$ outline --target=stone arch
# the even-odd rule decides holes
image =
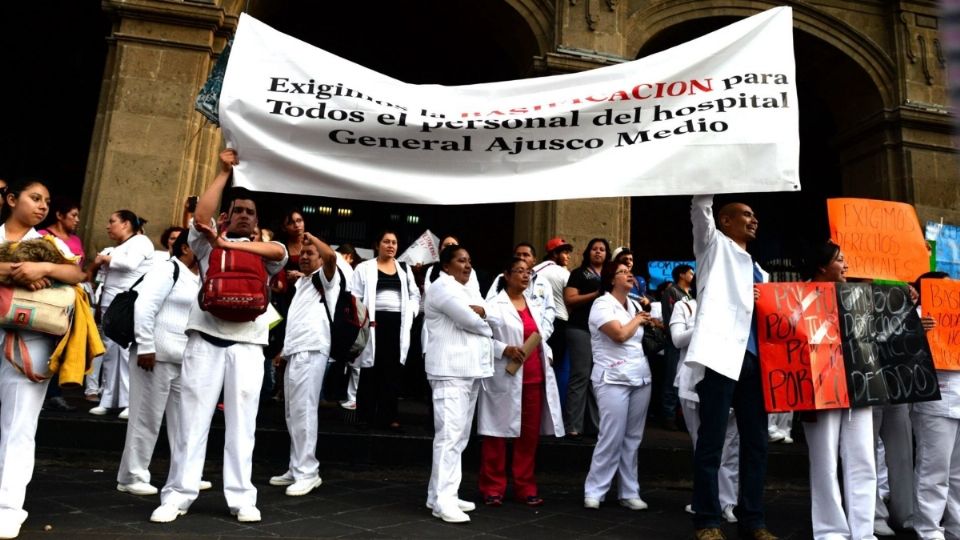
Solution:
[[[805,5],[790,2],[794,16],[794,27],[836,49],[857,64],[870,79],[878,92],[884,109],[894,107],[897,103],[896,67],[894,62],[885,51],[846,22]],[[730,18],[737,19],[751,16],[770,8],[781,6],[783,2],[737,0],[720,2],[715,0],[684,3],[670,3],[666,6],[660,5],[647,7],[630,15],[626,25],[627,46],[625,50],[642,52],[647,44],[658,35],[673,26],[700,19],[717,18]]]
[[[553,4],[544,0],[503,0],[507,5],[515,11],[526,23],[537,45],[536,55],[540,56],[553,49],[554,37],[555,12]]]

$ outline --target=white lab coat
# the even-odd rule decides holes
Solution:
[[[769,275],[753,262],[752,256],[716,228],[712,209],[713,195],[699,195],[693,197],[691,208],[691,220],[693,228],[694,248],[697,264],[697,288],[698,310],[694,333],[687,351],[685,362],[701,365],[733,380],[738,380],[751,328],[754,305],[753,280],[754,267],[759,268],[765,282],[769,280]]]
[[[551,285],[545,280],[539,280],[535,272],[531,277],[530,282],[524,292],[529,304],[535,305],[538,309],[539,314],[537,319],[537,323],[544,343],[552,336],[557,312]],[[500,274],[494,281],[489,289],[485,298],[487,302],[493,301],[498,294],[497,287],[499,281],[504,275]]]
[[[521,421],[521,404],[523,380],[523,367],[513,376],[504,371],[508,360],[502,355],[507,346],[519,346],[523,344],[523,324],[519,314],[504,289],[485,305],[487,320],[493,330],[494,360],[494,372],[491,378],[484,380],[479,398],[478,431],[479,435],[508,438],[520,437]],[[543,411],[547,414],[541,414],[541,434],[562,437],[565,433],[563,425],[559,394],[552,366],[552,353],[546,341],[541,340],[540,351],[545,386]],[[541,313],[538,307],[528,302],[528,308],[539,329]]]
[[[366,305],[369,318],[371,323],[368,344],[354,363],[362,368],[368,368],[374,366],[376,334],[375,322],[376,316],[376,293],[378,268],[376,259],[370,259],[357,266],[349,285],[350,292],[359,298]],[[397,260],[396,267],[401,285],[400,297],[401,303],[400,364],[405,364],[410,342],[412,324],[420,309],[420,294],[412,273],[409,269],[405,270],[402,264]]]

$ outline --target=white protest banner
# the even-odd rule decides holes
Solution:
[[[228,145],[237,150],[240,162],[234,174],[236,184],[256,190],[404,203],[457,204],[619,196],[787,191],[800,190],[798,173],[799,135],[791,8],[783,7],[769,10],[663,52],[642,59],[580,73],[456,87],[407,84],[355,64],[276,31],[245,14],[241,16],[220,95],[220,119]]]
[[[433,263],[439,261],[439,251],[440,239],[428,229],[401,255],[397,259],[398,261],[405,262],[412,265]]]

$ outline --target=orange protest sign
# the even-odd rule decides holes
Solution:
[[[849,269],[846,276],[860,278],[893,280],[910,282],[929,269],[929,256],[921,228],[914,207],[905,203],[865,199],[839,198],[827,200],[828,214],[831,236],[842,247]]]
[[[921,294],[922,302],[921,309],[924,316],[933,317],[937,322],[936,327],[926,334],[932,355],[935,368],[939,370],[960,371],[960,281],[937,279],[921,280]]]
[[[850,404],[841,335],[836,290],[833,283],[769,283],[758,285],[760,296],[756,303],[759,354],[766,412],[847,408]]]

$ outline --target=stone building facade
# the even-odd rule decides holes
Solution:
[[[401,58],[386,66],[402,64],[413,51],[403,48],[404,31],[391,29],[390,24],[439,33],[453,51],[439,60],[434,52],[411,63],[423,67],[425,78],[449,61],[462,70],[472,54],[456,50],[482,40],[484,51],[471,53],[480,59],[497,50],[497,65],[475,78],[515,78],[580,71],[645,56],[780,4],[793,7],[802,122],[813,122],[806,133],[801,129],[801,180],[814,196],[859,196],[913,202],[922,218],[960,224],[960,165],[950,108],[937,2],[930,0],[488,0],[465,2],[426,0],[399,8],[373,3],[333,3],[292,0],[103,0],[102,7],[113,21],[83,193],[85,241],[94,249],[107,243],[101,225],[115,208],[135,207],[154,223],[178,222],[183,199],[199,192],[214,175],[221,133],[193,110],[193,100],[244,10],[268,24],[326,49],[323,36],[337,35],[334,47],[366,32],[401,45],[399,55],[382,41],[354,59],[348,48],[338,53],[365,65],[364,57]],[[540,245],[557,230],[580,247],[592,236],[607,236],[615,246],[631,242],[631,200],[625,198],[517,203],[513,208],[513,236]]]

